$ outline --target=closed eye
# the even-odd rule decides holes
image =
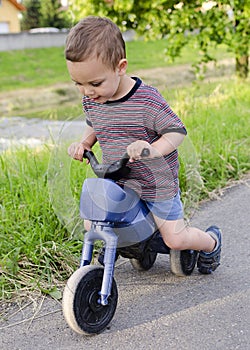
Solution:
[[[92,82],[88,84],[92,86],[94,87],[98,87],[102,85],[101,84],[104,82],[100,81],[102,82]],[[84,85],[76,81],[73,81],[76,86],[81,86]]]
[[[97,87],[101,85],[103,83],[101,82],[94,82],[90,84],[94,87]]]

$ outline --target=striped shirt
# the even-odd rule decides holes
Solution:
[[[169,106],[165,100],[156,89],[143,83],[139,78],[132,78],[137,81],[134,86],[128,94],[119,100],[113,101],[108,101],[103,104],[99,104],[84,96],[83,99],[83,108],[86,114],[86,120],[87,124],[93,127],[98,141],[102,150],[104,164],[112,163],[120,159],[125,152],[128,145],[133,142],[139,140],[144,140],[151,144],[160,138],[164,133],[175,132],[186,134],[186,130],[182,122]],[[129,164],[131,171],[126,179],[122,179],[118,181],[119,184],[128,186],[133,189],[139,194],[141,198],[147,201],[161,201],[172,198],[177,194],[179,185],[178,180],[178,171],[179,167],[178,158],[178,151],[176,150],[171,153],[163,157],[139,160]]]

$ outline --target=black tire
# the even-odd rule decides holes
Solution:
[[[150,269],[153,266],[157,256],[157,253],[149,250],[146,250],[143,255],[140,259],[136,259],[134,258],[130,259],[130,263],[132,264],[133,268],[137,270],[138,271],[146,271]]]
[[[98,303],[102,283],[104,268],[93,265],[92,265],[82,267],[75,271],[73,275],[69,279],[64,290],[62,303],[63,313],[68,324],[76,333],[88,335],[100,333],[105,329],[112,319],[116,309],[118,298],[118,293],[115,280],[113,279],[112,287],[108,305],[104,306]]]
[[[172,250],[171,248],[170,253],[170,266],[172,273],[173,273],[178,276],[186,276],[191,275],[196,265],[197,260],[198,252],[193,250]]]

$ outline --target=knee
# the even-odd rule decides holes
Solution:
[[[185,223],[183,219],[172,221],[159,220],[157,217],[156,222],[163,239],[165,244],[171,249],[176,250],[182,250],[186,249],[188,238],[187,230],[186,227]]]
[[[84,228],[87,232],[88,231],[91,229],[91,221],[87,220],[84,220]]]
[[[181,237],[178,237],[178,235],[168,235],[170,236],[166,237],[163,238],[164,242],[170,249],[175,250],[181,250],[185,249],[185,245]]]

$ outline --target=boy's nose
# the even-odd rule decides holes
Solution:
[[[90,97],[94,95],[94,92],[92,88],[89,88],[85,87],[84,90],[84,95]]]
[[[79,87],[78,85],[78,88],[81,94],[85,96],[90,96],[90,97],[94,95],[94,92],[92,88],[89,88],[85,86],[85,87],[80,85]]]

